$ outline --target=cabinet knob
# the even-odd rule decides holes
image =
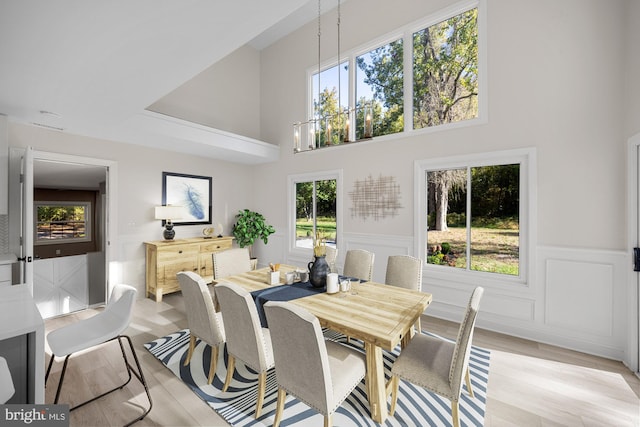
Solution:
[[[180,254],[184,252],[181,250],[178,251],[179,255]]]

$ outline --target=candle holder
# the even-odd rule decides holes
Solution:
[[[373,125],[372,121],[373,117],[373,111],[372,104],[366,103],[363,108],[363,115],[364,125],[363,134],[364,138],[372,138],[373,134]]]

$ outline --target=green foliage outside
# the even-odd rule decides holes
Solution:
[[[52,240],[78,238],[86,237],[85,210],[85,206],[59,205],[39,205],[36,210],[37,220],[37,240]]]
[[[413,72],[413,127],[416,129],[475,118],[478,113],[478,61],[477,38],[477,9],[473,9],[413,34],[413,70],[403,70],[404,52],[403,40],[399,39],[356,58],[358,79],[371,88],[373,99],[366,99],[358,95],[355,120],[356,140],[363,137],[363,107],[365,103],[373,103],[373,137],[404,131],[404,75]],[[320,131],[317,136],[317,146],[341,144],[344,140],[346,117],[339,109],[337,87],[323,89],[313,109],[321,117],[330,116],[331,132],[327,132],[328,123],[320,123]]]
[[[326,239],[336,241],[336,198],[337,184],[336,180],[319,180],[321,181],[302,182],[296,183],[296,238],[303,238],[308,237],[312,239],[316,232]],[[314,206],[314,188],[315,190],[315,207],[316,219],[313,218]]]

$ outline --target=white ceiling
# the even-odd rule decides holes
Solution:
[[[146,145],[248,164],[274,160],[279,150],[273,145],[149,112],[145,108],[246,43],[260,49],[313,19],[317,14],[316,0],[242,0],[224,1],[202,0],[118,0],[96,1],[70,0],[1,0],[0,5],[0,114],[8,115],[11,121],[39,124],[75,134]]]

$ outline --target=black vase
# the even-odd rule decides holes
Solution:
[[[309,280],[312,286],[316,288],[321,288],[326,286],[326,281],[327,275],[330,271],[329,265],[326,261],[325,256],[315,256],[315,261],[309,262],[308,264],[309,276]]]

